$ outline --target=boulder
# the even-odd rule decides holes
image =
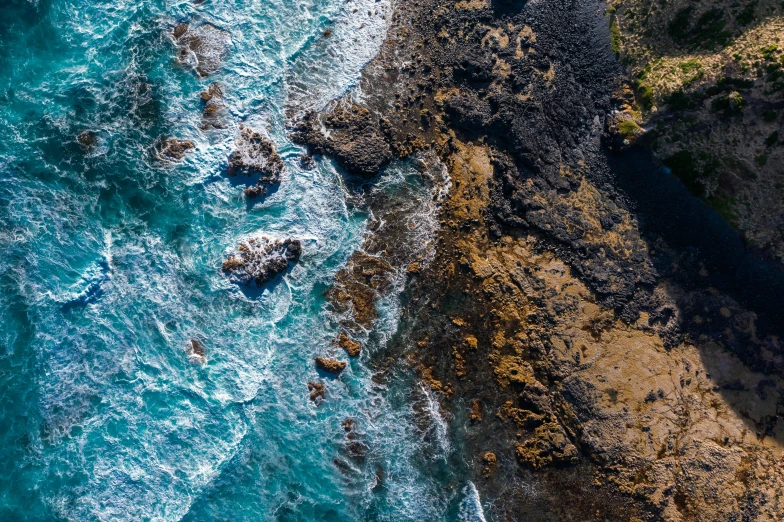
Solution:
[[[316,357],[315,359],[316,367],[319,369],[328,373],[337,375],[341,373],[345,368],[347,364],[346,362],[336,360],[322,357]]]

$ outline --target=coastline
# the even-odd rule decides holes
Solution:
[[[391,159],[432,150],[447,168],[453,186],[441,210],[436,259],[408,272],[401,327],[385,357],[404,362],[439,399],[453,437],[458,438],[488,519],[547,519],[714,520],[725,514],[757,520],[777,519],[784,511],[776,495],[784,481],[779,464],[783,429],[776,422],[783,386],[780,361],[781,301],[772,301],[769,311],[742,294],[743,278],[731,261],[714,263],[667,232],[669,208],[656,209],[620,175],[636,164],[648,179],[658,169],[642,154],[631,161],[613,159],[600,145],[605,119],[614,108],[613,94],[624,78],[612,54],[603,4],[561,2],[547,5],[426,0],[398,5],[379,56],[365,68],[358,88],[323,114],[313,113],[294,126],[296,140],[334,158],[349,174],[369,179]],[[404,247],[392,238],[378,254],[381,259]],[[782,278],[774,271],[766,282],[779,289]],[[676,201],[685,201],[686,193],[673,188]]]

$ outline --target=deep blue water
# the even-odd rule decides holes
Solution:
[[[301,150],[285,139],[284,113],[320,107],[350,88],[383,39],[388,2],[371,0],[208,0],[204,3],[155,1],[0,0],[0,520],[228,520],[482,520],[474,488],[447,464],[453,452],[435,405],[404,371],[394,373],[388,385],[374,385],[366,361],[393,334],[397,324],[397,295],[393,292],[379,305],[383,315],[368,337],[366,352],[337,380],[328,381],[328,400],[319,408],[308,399],[307,382],[319,378],[311,359],[328,351],[337,329],[323,296],[346,259],[362,245],[368,218],[361,205],[352,204],[333,165],[324,159],[310,172],[298,167]],[[255,234],[303,239],[304,257],[292,271],[260,295],[246,296],[220,274],[221,262],[239,240]],[[279,191],[251,206],[222,173],[240,121],[270,135],[287,166]],[[174,60],[176,49],[168,34],[181,21],[212,24],[231,35],[227,53],[218,72],[204,79]],[[411,166],[401,162],[384,173],[376,188],[407,202],[411,219],[427,220],[432,195]],[[226,129],[202,131],[199,92],[214,80],[224,85],[228,109]],[[164,165],[151,159],[150,147],[160,135],[191,139],[197,147],[181,164]],[[348,456],[342,421],[355,417],[363,450],[360,458]],[[185,351],[191,338],[203,340],[207,363],[192,364]],[[96,132],[99,147],[86,153],[75,139],[84,129]]]

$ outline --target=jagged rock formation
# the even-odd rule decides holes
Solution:
[[[253,284],[258,287],[263,286],[278,275],[288,270],[290,264],[298,262],[302,252],[300,241],[292,239],[281,240],[262,237],[251,238],[239,245],[236,252],[229,254],[228,259],[223,263],[222,268],[232,282],[248,286]]]
[[[341,373],[347,365],[347,363],[339,360],[321,357],[315,357],[315,363],[317,368],[324,371],[328,373],[337,375]]]
[[[205,77],[217,71],[227,53],[230,40],[229,33],[214,26],[206,23],[194,28],[186,23],[180,23],[173,29],[172,36],[178,48],[177,59],[180,63],[194,69],[198,76]]]
[[[181,140],[177,138],[173,138],[161,137],[155,145],[155,154],[159,160],[165,163],[170,163],[179,162],[183,160],[186,154],[195,148],[195,145],[190,140]]]
[[[266,195],[269,187],[280,183],[284,165],[283,161],[275,149],[274,145],[268,138],[248,127],[240,125],[240,134],[235,143],[236,149],[228,159],[228,175],[233,176],[260,176],[255,185],[246,189],[245,193],[248,197],[253,198]]]
[[[201,130],[226,128],[226,125],[223,119],[226,108],[223,89],[219,83],[213,82],[206,90],[201,92],[200,96],[203,103],[202,120]]]
[[[308,144],[313,153],[331,155],[348,173],[362,176],[373,176],[392,159],[392,153],[378,126],[378,120],[365,108],[355,105],[345,106],[339,105],[322,120],[317,113],[309,113],[297,124],[291,138],[300,143]],[[321,123],[330,131],[327,135],[321,132]]]

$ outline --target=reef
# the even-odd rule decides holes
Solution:
[[[778,520],[784,515],[780,492],[784,486],[784,427],[777,419],[784,406],[784,387],[780,340],[783,330],[782,275],[748,252],[737,252],[731,237],[717,250],[698,236],[714,237],[711,219],[685,223],[668,205],[693,208],[700,202],[660,181],[660,187],[682,195],[668,201],[640,188],[644,180],[661,179],[654,160],[638,146],[647,138],[634,116],[617,115],[620,104],[636,96],[611,47],[614,35],[605,13],[592,2],[505,2],[425,0],[398,5],[379,56],[362,72],[362,107],[350,93],[321,113],[311,113],[292,125],[295,136],[315,153],[331,155],[348,172],[370,180],[393,156],[436,155],[448,171],[452,187],[440,207],[436,254],[432,260],[408,257],[406,235],[376,229],[339,274],[328,296],[348,332],[370,328],[377,317],[375,302],[401,271],[407,278],[401,327],[390,349],[438,398],[448,421],[460,427],[461,446],[490,519],[543,520]],[[352,138],[374,152],[366,156],[352,146]],[[389,211],[382,201],[370,201],[371,209]],[[686,237],[671,230],[678,227],[696,230]],[[738,266],[756,267],[743,274]]]
[[[251,238],[241,243],[235,252],[230,253],[227,260],[222,264],[222,269],[232,282],[247,286],[253,285],[261,287],[289,269],[291,265],[298,262],[302,253],[302,249],[300,241],[293,239],[272,239],[262,236]]]

